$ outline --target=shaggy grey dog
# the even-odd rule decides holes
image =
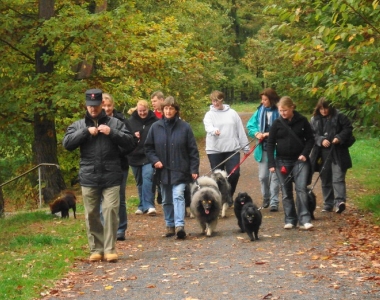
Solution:
[[[230,183],[228,181],[227,172],[223,170],[217,169],[209,176],[212,178],[216,181],[217,184],[222,197],[222,211],[221,215],[223,218],[226,217],[226,211],[228,207],[232,206],[231,187]]]
[[[206,233],[206,236],[210,237],[215,229],[217,225],[219,215],[221,208],[221,195],[217,184],[215,180],[211,178],[206,176],[202,176],[197,179],[197,182],[193,183],[191,187],[191,201],[190,208],[191,212],[200,224],[202,230],[202,234]]]

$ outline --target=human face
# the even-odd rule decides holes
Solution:
[[[320,114],[324,117],[329,115],[329,108],[327,108],[321,107],[319,110]]]
[[[271,106],[270,101],[270,100],[266,95],[262,95],[261,98],[261,103],[264,107],[269,108]]]
[[[87,110],[89,114],[90,114],[92,118],[95,118],[99,116],[102,110],[102,105],[98,105],[100,106],[87,106]]]
[[[109,99],[104,99],[102,102],[102,107],[105,111],[107,115],[107,116],[111,116],[113,115],[114,105]]]
[[[294,107],[279,106],[279,112],[282,118],[286,119],[291,120],[294,114]]]
[[[140,117],[141,118],[143,119],[147,117],[148,113],[148,108],[143,105],[139,104],[138,106],[137,104],[137,112]]]
[[[156,96],[154,96],[151,100],[152,105],[153,109],[158,111],[161,112],[161,105],[163,101],[163,99],[160,99]]]
[[[213,99],[212,102],[213,107],[218,110],[223,110],[223,100]]]
[[[177,112],[177,111],[174,107],[170,106],[165,106],[163,109],[164,116],[169,119],[174,117]]]

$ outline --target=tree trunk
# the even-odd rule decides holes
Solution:
[[[0,187],[0,218],[4,216],[4,211],[5,207],[4,200],[3,196],[2,187]]]
[[[58,164],[57,151],[57,142],[54,116],[48,115],[44,112],[36,112],[34,115],[34,123],[33,160],[35,164],[47,163]],[[59,169],[54,166],[43,166],[41,169],[41,179],[44,186],[43,190],[44,202],[47,203],[55,197],[62,190],[66,188],[65,182]],[[41,58],[45,55],[52,56],[53,53],[48,44],[42,42],[43,46],[38,46],[35,53],[35,58],[36,74],[48,74],[54,72],[54,63],[51,59],[46,65]],[[54,0],[39,0],[39,15],[40,19],[49,20],[54,14]],[[43,99],[43,100],[49,108],[51,104],[49,99]]]

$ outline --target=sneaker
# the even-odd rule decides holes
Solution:
[[[278,211],[278,207],[276,206],[271,206],[270,208],[270,212],[277,212]]]
[[[91,253],[89,260],[90,262],[94,262],[101,261],[103,259],[103,255],[99,253],[93,253],[92,255]]]
[[[344,202],[340,202],[337,206],[336,211],[334,212],[338,213],[341,213],[345,210],[346,206]]]
[[[142,215],[143,213],[144,212],[139,209],[138,208],[135,212],[136,215]]]
[[[293,224],[289,223],[287,223],[286,225],[285,223],[284,229],[293,229],[295,226]]]
[[[185,239],[186,235],[186,233],[183,226],[178,226],[180,227],[176,227],[175,230],[177,238],[178,239]]]
[[[166,232],[164,236],[167,237],[171,237],[175,235],[175,227],[166,227]]]
[[[308,230],[314,227],[311,223],[305,223],[305,224],[300,226],[300,229],[307,230]]]
[[[263,202],[262,207],[264,208],[268,208],[270,204],[270,200],[268,199],[264,199]]]
[[[156,212],[155,208],[149,208],[147,214],[147,215],[152,216],[156,216]]]
[[[325,205],[321,211],[322,212],[332,212],[333,210],[333,208],[326,206]]]
[[[109,253],[104,255],[106,256],[104,257],[107,262],[117,262],[118,258],[118,255],[115,253]]]

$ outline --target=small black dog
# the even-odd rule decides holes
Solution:
[[[253,203],[253,201],[251,197],[245,192],[239,192],[237,197],[235,198],[234,203],[234,209],[235,215],[238,221],[238,225],[240,228],[242,233],[243,232],[244,232],[243,224],[242,223],[242,219],[241,214],[242,216],[242,210],[243,206],[247,203]]]
[[[260,211],[257,206],[252,203],[248,202],[243,206],[242,210],[241,215],[243,226],[244,231],[246,232],[250,239],[250,241],[258,240],[258,232],[262,222],[262,215]]]
[[[316,208],[316,196],[312,189],[308,188],[307,187],[307,192],[308,200],[307,198],[308,209],[310,213],[312,221],[313,220],[315,220],[314,212]]]
[[[64,195],[63,196],[52,203],[49,204],[50,206],[51,213],[54,214],[60,212],[61,212],[61,217],[64,218],[69,218],[69,209],[72,208],[74,214],[74,218],[76,218],[76,197],[74,193],[70,191],[66,191]]]

